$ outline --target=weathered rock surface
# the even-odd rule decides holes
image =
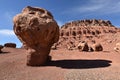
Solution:
[[[5,42],[4,47],[16,48],[16,44],[14,43],[6,43]]]
[[[51,13],[48,11],[42,8],[33,7],[27,6],[27,7],[23,9],[22,13],[19,14],[15,16],[13,20],[14,22],[14,31],[15,33],[18,37],[25,47],[27,47],[28,51],[27,61],[27,65],[36,66],[45,64],[46,60],[47,61],[50,51],[51,47],[53,44],[54,43],[58,41],[59,37],[59,28]]]
[[[1,45],[0,46],[0,53],[3,51],[1,49],[4,47]]]
[[[106,37],[110,34],[113,35],[119,32],[120,32],[120,29],[117,28],[113,25],[112,24],[110,21],[106,20],[100,20],[92,19],[90,20],[81,20],[69,22],[63,25],[60,29],[60,38],[57,44],[58,44],[57,47],[58,48],[65,48],[69,50],[73,49],[77,49],[76,48],[78,45],[80,41],[84,41],[87,42],[87,43],[89,46],[90,44],[89,49],[90,47],[91,45],[96,43],[100,43],[105,44],[102,42],[104,42],[110,39],[110,37],[108,38]],[[93,51],[92,48],[88,50],[91,51]],[[112,39],[111,40],[112,42]]]

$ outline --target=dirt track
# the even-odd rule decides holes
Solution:
[[[63,50],[57,50],[51,51],[52,61],[47,64],[46,66],[36,67],[32,67],[26,66],[26,54],[25,50],[20,49],[16,49],[6,48],[7,49],[3,49],[4,53],[0,54],[0,80],[120,80],[120,66],[119,68],[120,62],[120,54],[113,51],[109,52],[110,51],[96,52],[90,52],[92,53],[86,52],[71,51]]]

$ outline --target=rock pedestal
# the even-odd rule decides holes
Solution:
[[[34,66],[44,65],[49,57],[50,49],[53,44],[59,40],[59,28],[51,13],[48,11],[42,8],[33,7],[27,6],[27,7],[23,9],[22,13],[19,14],[15,16],[13,20],[14,24],[14,31],[15,33],[23,44],[24,44],[26,48],[28,53],[27,60],[27,65]]]

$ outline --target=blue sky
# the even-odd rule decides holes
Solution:
[[[21,42],[18,40],[13,31],[13,24],[12,20],[15,15],[21,12],[24,7],[29,6],[41,7],[46,9],[50,11],[53,15],[55,19],[60,26],[67,22],[75,20],[88,19],[99,19],[110,20],[115,26],[120,27],[120,0],[10,0],[0,0],[0,44],[4,45],[2,44],[9,42],[13,42],[17,44],[17,47],[19,47],[21,46]]]

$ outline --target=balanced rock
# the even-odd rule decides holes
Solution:
[[[27,6],[27,7],[23,9],[22,13],[19,14],[15,16],[13,20],[14,24],[14,31],[15,33],[23,44],[24,45],[27,47],[28,54],[27,57],[27,65],[33,66],[37,66],[44,65],[47,61],[49,59],[49,55],[50,51],[52,45],[59,40],[59,27],[53,17],[51,13],[48,11],[42,8],[34,7]]]
[[[96,43],[92,45],[93,50],[96,51],[103,51],[103,48],[101,44],[100,43]]]
[[[0,54],[2,51],[1,50],[3,47],[4,46],[0,45]]]
[[[89,51],[89,48],[87,43],[85,42],[80,42],[77,47],[79,51]]]
[[[16,44],[14,43],[6,43],[5,42],[4,47],[16,48]]]

